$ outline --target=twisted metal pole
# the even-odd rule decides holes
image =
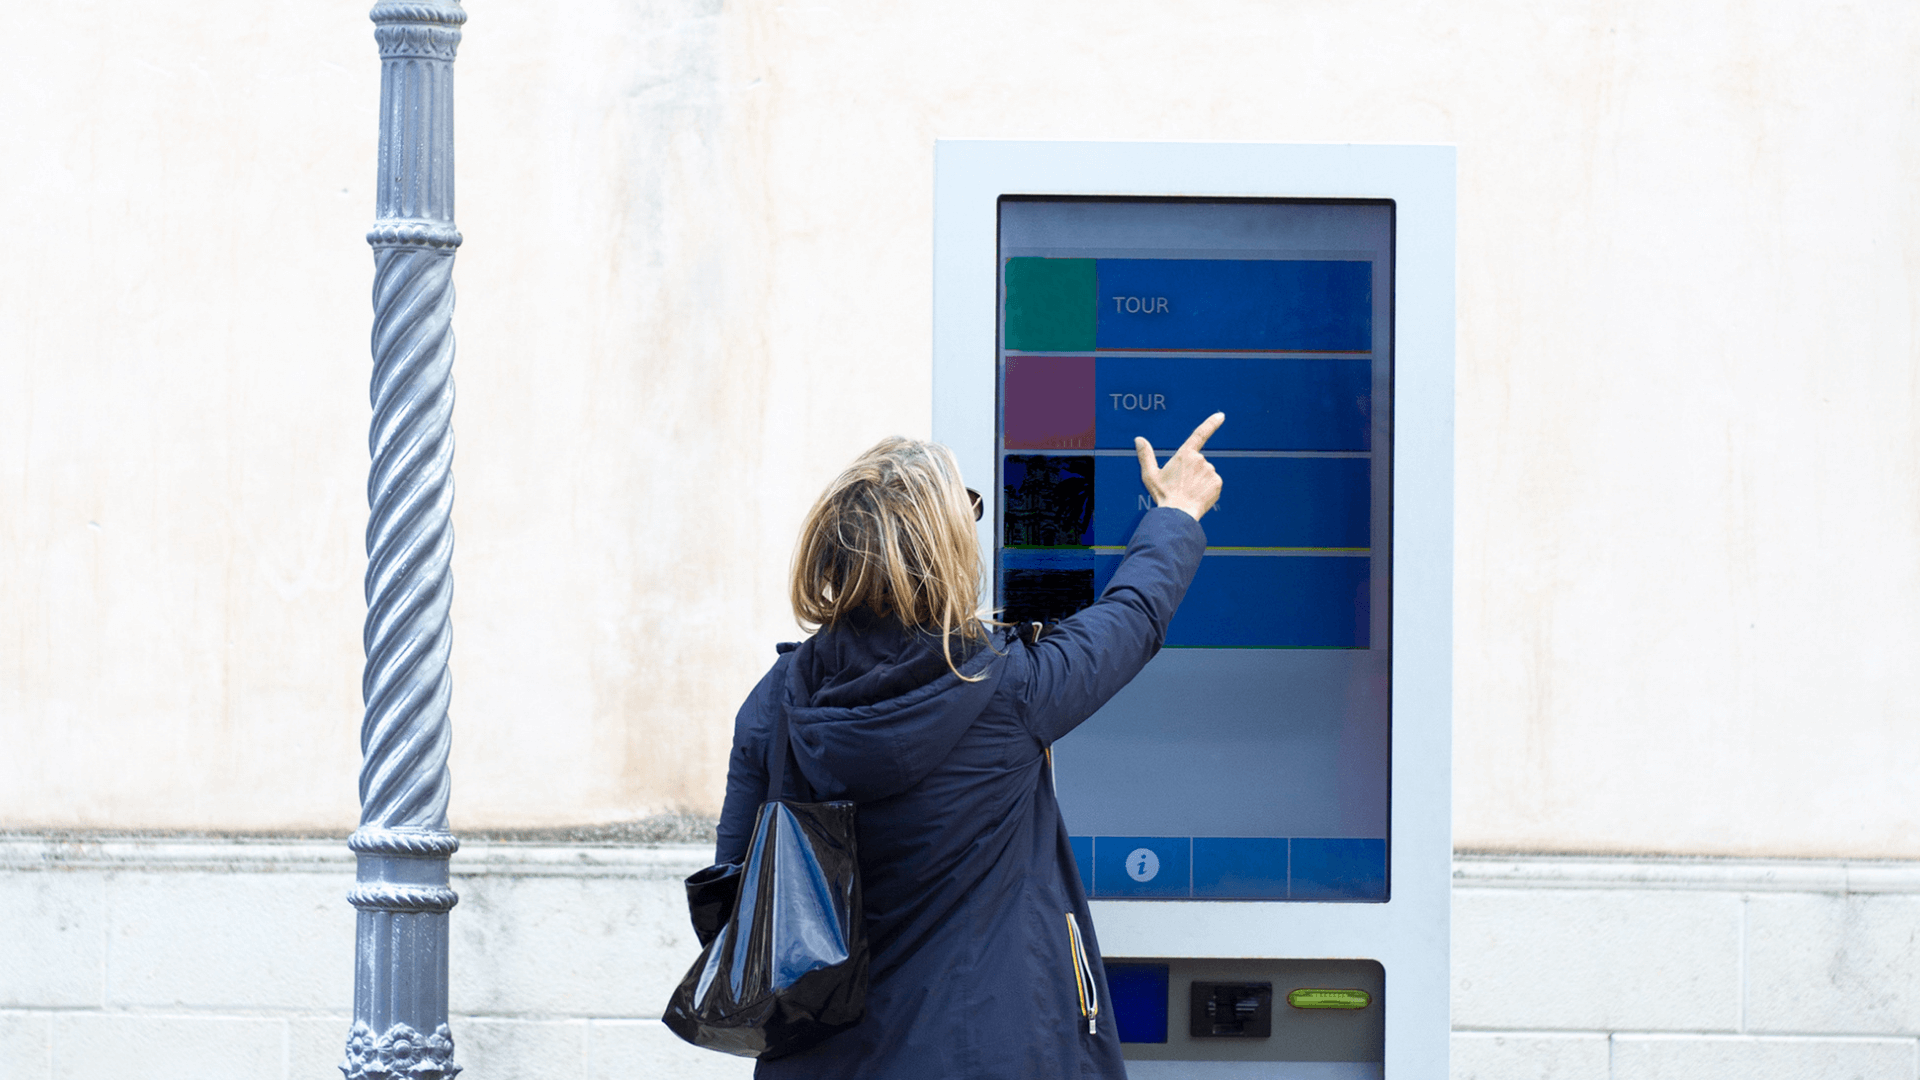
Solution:
[[[382,0],[370,12],[382,61],[381,126],[376,222],[367,237],[375,257],[372,400],[367,547],[360,826],[347,842],[357,856],[357,882],[347,897],[357,910],[354,1018],[341,1068],[348,1080],[451,1080],[458,1072],[448,1022],[448,913],[458,899],[449,885],[448,860],[459,844],[447,827],[450,676],[446,666],[450,649],[453,359],[451,271],[460,237],[454,226],[453,66],[466,14],[456,0]]]

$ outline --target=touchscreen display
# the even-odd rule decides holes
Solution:
[[[1203,521],[1209,546],[1161,652],[1128,688],[1055,748],[1055,781],[1086,887],[1094,898],[1385,901],[1387,892],[1390,613],[1393,207],[1387,202],[1005,197],[1000,203],[998,476],[994,599],[1005,621],[1055,623],[1094,602],[1118,566],[1129,538],[1151,501],[1141,480],[1133,440],[1144,435],[1163,459],[1212,411],[1228,416],[1205,450],[1225,482],[1221,502]]]

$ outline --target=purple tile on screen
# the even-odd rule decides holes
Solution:
[[[1006,449],[1092,449],[1095,437],[1094,358],[1090,356],[1008,356],[1005,369],[1004,434]]]

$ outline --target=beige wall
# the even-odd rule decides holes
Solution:
[[[1920,9],[1905,3],[1010,3],[580,3],[474,4],[459,67],[461,173],[454,827],[564,825],[717,805],[733,708],[791,627],[780,597],[791,533],[810,494],[852,453],[884,432],[928,430],[932,139],[962,137],[1455,143],[1460,148],[1456,832],[1468,848],[1920,856],[1920,693],[1908,675],[1920,650],[1920,203]],[[354,816],[368,304],[377,61],[362,6],[219,3],[191,5],[65,4],[23,8],[0,45],[0,194],[9,215],[0,281],[0,825],[345,830]]]

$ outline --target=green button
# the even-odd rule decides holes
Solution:
[[[1371,999],[1369,992],[1356,989],[1301,988],[1291,991],[1287,996],[1288,1005],[1301,1009],[1362,1009],[1370,1005]]]
[[[1097,283],[1094,259],[1009,258],[1005,271],[1006,302],[1005,317],[1005,348],[1027,351],[1091,351],[1095,348],[1098,312],[1096,299]]]

